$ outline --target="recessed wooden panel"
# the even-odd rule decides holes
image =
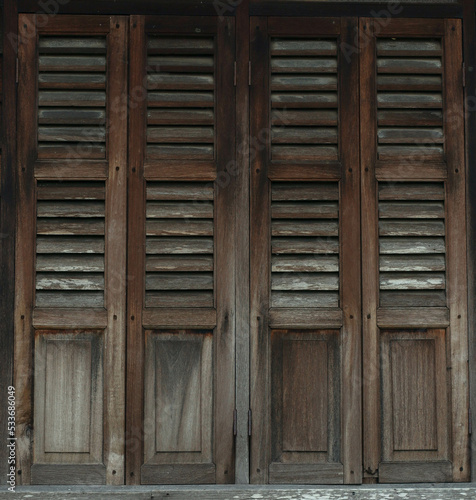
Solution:
[[[283,347],[283,451],[302,451],[327,452],[328,391],[327,345],[325,341],[313,340],[283,340]]]
[[[146,333],[145,376],[145,465],[199,463],[211,463],[212,451],[211,445],[213,402],[213,386],[212,335],[208,332],[194,331],[181,331],[169,332],[150,331]]]
[[[449,420],[447,404],[447,380],[445,337],[445,330],[417,331],[383,331],[381,340],[382,358],[381,368],[383,404],[382,408],[383,436],[383,458],[384,462],[435,460],[448,460],[448,424]]]
[[[100,332],[44,332],[38,331],[36,335],[35,366],[35,463],[74,463],[78,464],[97,463],[102,461],[103,385],[103,369],[102,365],[103,347]]]
[[[326,463],[342,466],[340,462],[340,403],[340,353],[338,345],[338,331],[273,330],[271,334],[272,348],[272,451],[273,455],[270,467],[270,481],[279,483],[289,476],[296,466],[306,464],[302,472],[309,466]],[[321,473],[316,469],[317,478]]]

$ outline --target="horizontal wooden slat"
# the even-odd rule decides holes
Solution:
[[[319,159],[313,157],[313,162],[306,164],[300,164],[292,162],[286,162],[285,164],[274,162],[270,162],[268,169],[268,176],[271,181],[307,181],[338,180],[341,178],[341,166],[339,162],[319,162]]]
[[[213,271],[213,256],[187,256],[175,255],[174,257],[164,256],[157,256],[147,256],[146,261],[146,272],[157,272],[178,271],[182,272],[189,271]]]
[[[105,200],[105,188],[104,183],[94,183],[90,182],[84,183],[62,181],[62,182],[44,182],[39,182],[37,186],[37,200]]]
[[[92,219],[84,219],[79,221],[72,219],[39,219],[37,223],[37,235],[104,235],[105,227],[104,221]]]
[[[196,463],[194,464],[150,465],[144,464],[141,468],[141,483],[154,485],[157,484],[157,476],[159,475],[161,479],[161,484],[214,484],[216,480],[215,464],[204,464]]]
[[[408,127],[406,128],[380,128],[378,132],[378,138],[379,144],[442,144],[444,141],[443,128],[412,128]]]
[[[337,222],[331,221],[320,221],[312,220],[308,222],[284,221],[277,220],[272,222],[272,236],[338,236],[339,227]]]
[[[269,465],[269,482],[275,484],[342,484],[344,480],[344,474],[343,465],[339,463],[319,463],[315,464],[287,463],[274,462]]]
[[[339,272],[339,260],[338,256],[317,256],[313,257],[303,256],[272,256],[271,265],[272,263],[272,272]]]
[[[192,180],[199,181],[212,181],[216,179],[216,166],[215,162],[198,160],[192,161],[184,159],[178,160],[171,160],[163,161],[149,158],[144,161],[144,175],[147,180],[156,181],[162,180],[169,181],[179,180],[188,181]]]
[[[38,159],[68,159],[72,157],[81,157],[85,159],[101,159],[106,157],[106,149],[103,144],[97,145],[93,145],[90,143],[86,143],[83,145],[78,145],[78,143],[40,143],[38,147]]]
[[[444,148],[436,145],[417,145],[413,146],[378,146],[378,158],[381,160],[398,160],[403,157],[407,157],[413,161],[418,161],[433,160],[437,161],[443,159],[444,153]]]
[[[379,108],[442,108],[442,97],[441,93],[431,93],[427,92],[423,93],[413,93],[409,92],[403,93],[385,93],[383,92],[378,94],[378,104]]]
[[[177,309],[144,309],[142,313],[143,327],[146,328],[174,327],[209,328],[214,328],[216,325],[216,310],[212,308],[196,309],[179,308]]]
[[[305,127],[296,128],[292,127],[280,127],[276,128],[272,128],[271,138],[272,144],[337,144],[338,141],[337,128],[327,128],[321,127],[317,128]]]
[[[443,126],[443,115],[441,110],[422,110],[410,109],[408,110],[379,110],[377,116],[379,126]]]
[[[421,483],[450,482],[453,480],[453,466],[451,462],[447,461],[429,461],[425,462],[383,462],[379,464],[379,480],[386,483]]]
[[[339,212],[338,202],[294,202],[272,202],[271,209],[272,218],[277,219],[289,219],[287,218],[300,219],[306,218],[310,219],[333,218],[338,218]]]
[[[282,308],[271,308],[269,311],[269,320],[270,328],[332,328],[341,329],[343,322],[343,317],[342,310],[336,307],[332,308],[313,309],[312,306],[308,309]]]
[[[439,202],[424,201],[420,202],[415,201],[409,202],[390,201],[388,202],[379,202],[379,218],[415,218],[419,219],[434,218],[445,218],[445,210],[443,201]]]
[[[49,53],[60,54],[65,54],[86,53],[90,54],[97,53],[101,54],[106,52],[107,48],[107,41],[105,37],[78,37],[70,36],[66,37],[56,36],[40,36],[38,45],[40,53],[45,54]]]
[[[146,149],[146,154],[149,159],[164,160],[172,160],[181,158],[186,159],[195,159],[200,160],[213,159],[214,155],[214,147],[210,146],[190,144],[182,145],[170,145],[157,146],[149,144]]]
[[[444,238],[380,238],[380,253],[383,254],[442,254],[446,252],[446,247]]]
[[[190,272],[188,273],[148,273],[146,277],[146,290],[213,290],[213,273],[194,273]]]
[[[38,291],[36,294],[36,307],[47,308],[79,308],[83,309],[90,308],[99,308],[104,307],[104,293],[98,291],[94,292],[86,291],[77,292],[71,291],[63,291]],[[80,323],[71,325],[71,327],[79,327]]]
[[[388,308],[380,307],[377,311],[377,325],[381,328],[443,328],[449,326],[449,310],[445,307],[424,307]]]
[[[70,106],[79,107],[104,107],[106,104],[106,93],[103,91],[53,91],[45,91],[41,90],[38,95],[39,101],[39,106],[58,107],[66,107]]]
[[[446,294],[444,290],[419,290],[397,291],[394,290],[390,291],[380,291],[380,307],[445,307],[447,304]]]
[[[36,271],[38,272],[104,272],[104,257],[100,255],[95,255],[83,254],[79,255],[51,254],[46,255],[38,255],[36,259]]]
[[[427,272],[429,273],[406,272],[408,273],[380,273],[380,290],[405,290],[428,289],[445,289],[446,285],[445,273]]]
[[[318,126],[336,126],[338,122],[338,114],[336,110],[313,110],[273,109],[271,112],[271,125],[286,126],[292,125],[293,126],[307,126],[311,125]]]
[[[336,108],[338,103],[338,97],[336,92],[304,93],[279,93],[273,92],[271,95],[271,104],[272,108],[284,108],[288,107],[293,108]]]
[[[63,237],[51,236],[45,237],[39,236],[37,239],[37,248],[36,250],[38,254],[104,254],[105,250],[105,245],[104,238],[98,237],[91,238],[85,237],[73,237],[69,236]]]
[[[337,183],[316,183],[312,184],[307,182],[295,183],[289,182],[285,183],[273,182],[271,189],[272,201],[297,201],[320,200],[324,201],[331,200],[339,200],[339,191]]]
[[[213,90],[215,85],[213,75],[193,74],[160,74],[150,74],[147,78],[147,85],[149,90],[174,90],[178,89],[187,90]]]
[[[411,155],[402,160],[402,155],[396,154],[397,152],[393,150],[390,161],[381,161],[377,161],[376,168],[376,179],[381,180],[398,181],[402,179],[411,180],[424,180],[428,181],[443,180],[447,178],[447,167],[445,163],[440,162],[442,158],[438,154],[438,161],[434,162],[426,162],[427,158],[416,155],[412,156]],[[420,160],[425,161],[425,163],[421,163],[416,166],[415,163]]]
[[[418,271],[445,271],[445,255],[435,254],[437,255],[382,255],[380,258],[380,272],[386,272]]]
[[[212,236],[213,234],[213,221],[203,220],[148,220],[146,224],[146,235],[151,236]]]
[[[441,41],[438,39],[420,39],[416,38],[410,39],[400,39],[377,39],[376,45],[377,47],[377,55],[412,56],[430,56],[441,55],[442,51]]]
[[[153,107],[157,106],[164,107],[214,107],[214,97],[213,92],[160,92],[150,91],[148,94],[148,106]]]
[[[379,185],[379,200],[416,200],[444,200],[445,194],[444,185],[441,183],[415,183],[399,182],[386,184],[381,182]]]
[[[339,292],[281,292],[273,291],[271,294],[271,307],[276,308],[335,308],[339,306]]]
[[[149,182],[147,185],[147,200],[214,200],[214,188],[212,184],[194,183],[181,182],[177,183],[170,182],[154,183]]]
[[[337,72],[337,59],[334,57],[325,58],[321,57],[309,58],[292,57],[294,58],[278,57],[273,57],[271,60],[271,73],[333,73]]]
[[[286,76],[278,75],[280,76],[272,75],[270,85],[271,90],[298,91],[298,90],[307,91],[330,90],[337,90],[337,76],[304,76],[300,75]]]
[[[273,273],[271,280],[271,289],[284,291],[287,290],[327,290],[331,291],[339,289],[339,277],[337,273]]]
[[[419,220],[388,220],[384,219],[379,222],[379,231],[381,236],[445,236],[445,227],[443,221],[437,221],[429,220],[425,221]]]
[[[148,57],[147,62],[150,71],[151,69],[162,72],[185,72],[189,73],[198,72],[212,73],[214,68],[214,60],[213,56],[193,56],[169,54],[171,55],[154,55]]]
[[[418,76],[410,75],[379,75],[377,78],[377,89],[383,91],[385,90],[390,91],[400,90],[411,91],[437,91],[442,89],[442,80],[441,76],[416,75]]]
[[[189,203],[183,202],[172,202],[168,201],[164,202],[154,201],[148,201],[147,206],[147,218],[213,218],[214,213],[213,202],[209,201],[197,200]]]
[[[173,127],[169,126],[157,127],[149,127],[147,129],[147,141],[150,143],[214,143],[214,132],[213,127]]]
[[[36,286],[37,290],[104,290],[104,278],[103,274],[92,274],[83,275],[79,273],[37,273]]]
[[[314,238],[272,238],[272,254],[339,254],[339,242],[337,238],[327,238],[323,239],[318,237]]]
[[[299,160],[307,161],[311,160],[318,161],[337,161],[339,155],[337,146],[271,146],[271,155],[273,160],[278,161],[301,161]]]
[[[63,89],[86,90],[106,89],[106,78],[105,74],[97,73],[40,73],[38,77],[38,84],[40,89]]]
[[[175,109],[167,108],[163,109],[159,108],[149,108],[147,112],[147,121],[148,125],[173,125],[177,124],[184,125],[214,125],[214,112],[210,109]]]
[[[106,68],[106,57],[99,55],[72,55],[70,54],[66,56],[56,55],[40,55],[39,60],[39,68],[40,72],[55,71],[69,72],[90,71],[104,72]]]
[[[183,38],[177,37],[157,36],[149,35],[147,42],[147,49],[149,54],[212,54],[214,49],[214,42],[212,38],[193,37]]]
[[[79,218],[98,218],[105,217],[105,203],[101,201],[56,201],[38,201],[37,206],[37,217],[56,217]]]
[[[146,250],[147,254],[212,254],[214,246],[212,238],[154,238],[148,237],[146,240]]]
[[[35,177],[38,179],[44,179],[61,178],[71,180],[77,179],[83,181],[86,179],[107,179],[109,166],[106,161],[90,161],[86,159],[79,160],[68,158],[68,161],[40,161],[35,164]]]
[[[80,310],[74,308],[70,309],[66,308],[57,309],[47,308],[42,308],[37,306],[33,311],[33,326],[36,328],[107,328],[107,311],[103,308],[91,308]]]
[[[62,485],[106,485],[106,467],[102,464],[40,464],[36,463],[31,466],[31,477],[32,484],[39,485],[49,485],[53,484]]]
[[[190,308],[190,310],[196,310],[200,308],[210,308],[214,306],[213,290],[205,291],[193,291],[181,290],[179,291],[169,291],[165,292],[155,291],[147,291],[145,298],[145,303],[147,308]],[[180,318],[174,320],[176,324],[183,320]],[[182,326],[197,326],[193,324],[187,325],[183,324]]]
[[[38,129],[38,141],[43,142],[48,142],[52,143],[59,142],[64,142],[105,143],[106,131],[104,127],[92,127],[90,126],[86,127],[76,126],[72,127],[68,126],[61,127],[49,126],[40,126]]]
[[[270,52],[271,56],[318,56],[323,55],[328,56],[337,55],[337,40],[319,40],[299,39],[273,38],[270,44]]]
[[[380,73],[387,73],[398,74],[402,73],[417,74],[428,74],[441,73],[442,69],[441,58],[406,58],[400,57],[396,58],[386,57],[381,57],[377,59],[377,71]]]

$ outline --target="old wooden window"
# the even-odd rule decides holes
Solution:
[[[18,450],[24,484],[93,483],[123,484],[234,483],[235,452],[234,445],[235,421],[249,416],[234,413],[236,380],[250,381],[250,478],[254,483],[361,483],[365,477],[385,482],[468,480],[467,361],[465,215],[460,21],[452,20],[393,20],[384,26],[371,19],[251,17],[250,32],[250,200],[237,196],[236,157],[235,25],[233,17],[95,16],[56,16],[44,27],[34,15],[20,15],[18,167],[19,186],[15,334],[15,383],[19,397]],[[238,269],[235,229],[246,224],[250,235],[250,305],[235,294]],[[245,334],[234,326],[239,307],[250,309],[251,372],[240,371],[238,343]],[[249,203],[251,218],[243,218]]]

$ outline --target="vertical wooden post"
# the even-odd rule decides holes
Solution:
[[[243,0],[237,9],[236,18],[236,63],[237,67],[236,90],[236,183],[235,195],[236,209],[235,242],[236,264],[236,405],[237,414],[235,478],[236,484],[244,484],[249,483],[249,447],[248,424],[250,368],[249,350],[250,346],[250,332],[249,289],[250,281],[249,266],[250,262],[249,231],[250,212],[249,207],[249,82],[249,45],[250,35],[249,0]]]
[[[3,64],[3,93],[2,100],[3,106],[2,125],[2,158],[0,186],[0,290],[0,393],[6,402],[8,388],[12,383],[13,370],[14,332],[14,273],[15,251],[15,222],[16,178],[15,174],[16,158],[16,64],[17,50],[16,39],[18,26],[17,21],[17,2],[13,0],[5,0],[3,12],[3,45],[4,49]],[[7,459],[7,405],[3,404],[0,408],[0,420],[2,424],[0,428],[0,485],[6,484],[8,466]]]
[[[466,132],[465,136],[467,192],[467,209],[468,275],[468,324],[469,348],[470,406],[472,410],[472,428],[476,430],[476,312],[475,308],[476,302],[476,146],[474,141],[476,136],[476,46],[475,42],[476,32],[476,5],[475,0],[463,0],[463,26],[465,73],[465,120]],[[476,482],[476,441],[473,434],[471,441],[471,480]]]

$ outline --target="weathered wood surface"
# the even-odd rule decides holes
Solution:
[[[141,500],[168,500],[188,500],[193,497],[199,500],[225,500],[231,498],[238,500],[247,500],[251,498],[271,500],[299,500],[303,498],[311,500],[433,500],[437,498],[441,500],[466,500],[476,495],[476,487],[471,486],[457,487],[452,485],[427,487],[403,485],[397,488],[393,486],[363,487],[323,486],[319,487],[283,486],[201,486],[194,487],[186,486],[154,486],[92,487],[82,486],[65,488],[48,486],[40,487],[17,487],[17,498],[24,500],[37,500],[44,499],[46,493],[51,500],[77,500],[81,499],[90,500],[106,500],[118,498]],[[11,496],[11,492],[1,491],[0,500],[8,500]]]

